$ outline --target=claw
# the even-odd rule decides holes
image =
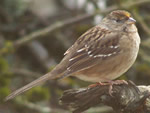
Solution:
[[[113,98],[112,92],[113,94],[112,88],[113,90],[113,85],[119,85],[124,84],[128,85],[128,82],[124,80],[114,80],[116,81],[111,81],[105,82],[101,83],[103,82],[98,82],[94,84],[89,85],[88,87],[91,88],[95,87],[99,85],[101,86],[104,85],[109,85],[109,93]]]
[[[114,85],[119,85],[124,84],[128,85],[128,82],[124,80],[117,80],[113,81],[108,81],[109,86],[110,84],[109,89],[109,93],[112,97],[113,90],[112,92],[113,86]]]
[[[98,85],[102,85],[104,83],[98,82],[97,83],[89,85],[88,88],[92,88],[98,86]]]

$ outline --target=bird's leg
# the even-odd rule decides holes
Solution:
[[[95,87],[99,85],[102,86],[103,85],[107,85],[105,83],[101,82],[97,82],[94,84],[92,84],[87,87],[91,88]]]
[[[111,80],[107,82],[107,85],[109,85],[109,93],[112,97],[113,90],[112,92],[113,86],[113,85],[117,85],[126,84],[128,85],[128,82],[124,80],[119,80],[111,81]]]
[[[109,85],[109,93],[112,97],[113,90],[112,92],[113,86],[114,85],[119,85],[124,84],[128,84],[128,82],[124,80],[117,80],[113,81],[111,80],[107,80],[107,82],[98,82],[94,84],[89,85],[88,87],[90,88],[98,86],[98,85],[102,86],[106,85],[104,86]]]

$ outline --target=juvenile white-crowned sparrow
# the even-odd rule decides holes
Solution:
[[[7,100],[11,99],[27,90],[40,84],[50,79],[59,79],[70,76],[76,76],[76,77],[86,81],[97,82],[106,82],[114,79],[120,76],[128,70],[132,65],[135,61],[139,50],[140,40],[140,38],[136,28],[135,23],[136,22],[131,16],[129,12],[122,10],[116,10],[107,15],[100,23],[100,24],[90,29],[82,35],[79,38],[65,53],[65,56],[59,64],[50,72],[42,76],[36,80],[15,91],[5,98]]]

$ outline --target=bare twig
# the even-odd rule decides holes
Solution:
[[[10,71],[11,72],[14,74],[26,76],[36,78],[42,75],[42,74],[35,72],[22,68],[11,68]]]
[[[80,16],[73,18],[67,20],[54,23],[54,24],[47,27],[41,30],[36,31],[19,39],[20,40],[15,41],[14,45],[17,47],[22,45],[28,43],[28,42],[40,37],[44,36],[51,33],[56,30],[71,24],[74,23],[76,23],[84,19],[85,18],[89,18],[93,15],[89,15],[85,14],[87,15]]]
[[[140,91],[141,87],[137,87],[130,81],[127,86],[127,84],[115,85],[113,85],[113,89],[112,90],[113,92],[110,96],[109,89],[109,85],[99,85],[95,87],[78,89],[73,89],[65,91],[63,95],[60,100],[62,104],[73,108],[74,109],[73,113],[79,113],[84,111],[92,107],[101,103],[105,104],[106,105],[111,106],[116,113],[146,113],[150,112],[150,103],[148,103],[150,100],[149,95],[150,97],[150,91],[146,90],[141,90]]]
[[[66,26],[69,25],[74,24],[78,22],[86,19],[91,18],[97,14],[102,14],[107,13],[118,8],[118,6],[114,5],[115,6],[111,6],[106,9],[108,10],[101,11],[97,11],[93,14],[90,14],[80,15],[76,17],[70,18],[72,19],[67,19],[67,20],[54,23],[54,24],[47,27],[41,30],[36,31],[30,34],[18,39],[18,40],[14,42],[15,47],[21,46],[22,45],[28,43],[28,42],[40,37],[44,36],[50,33],[51,33],[56,30]],[[127,3],[123,5],[122,6],[123,9],[128,9],[136,5],[140,5],[145,3],[150,2],[150,0],[139,0],[135,2],[130,2],[130,4],[126,5]]]
[[[43,29],[33,32],[30,34],[20,38],[12,43],[11,47],[7,47],[2,48],[0,52],[0,55],[2,55],[6,54],[10,52],[10,49],[11,48],[11,50],[13,50],[27,43],[28,43],[33,40],[38,38],[42,38],[44,36],[53,32],[54,31],[64,27],[68,25],[71,25],[81,21],[87,19],[91,18],[98,14],[102,14],[107,13],[111,11],[119,8],[118,6],[114,5],[109,7],[105,10],[100,10],[102,11],[98,10],[94,12],[96,13],[90,14],[80,15],[76,17],[71,18],[64,21],[60,21],[53,24]],[[139,0],[135,2],[130,2],[130,4],[126,3],[121,5],[121,8],[124,9],[130,9],[131,7],[143,4],[148,3],[150,2],[150,0]]]
[[[144,31],[149,35],[150,35],[150,29],[145,22],[141,15],[140,15],[135,11],[133,11],[133,14],[137,20],[140,24]]]

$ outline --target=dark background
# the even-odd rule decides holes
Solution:
[[[63,58],[63,54],[75,41],[80,35],[93,26],[99,23],[104,16],[113,10],[118,9],[124,9],[132,13],[133,17],[137,20],[136,24],[138,28],[140,36],[142,41],[139,54],[137,59],[131,69],[119,78],[120,79],[131,80],[138,85],[146,85],[150,84],[150,24],[150,0],[0,0],[0,113],[70,113],[66,107],[59,104],[59,99],[65,89],[85,87],[91,84],[72,77],[71,77],[58,81],[50,81],[40,86],[34,88],[21,95],[10,101],[4,103],[4,98],[13,91],[34,80],[54,68],[57,63]],[[103,106],[97,106],[88,110],[84,113],[113,113],[110,108]]]

